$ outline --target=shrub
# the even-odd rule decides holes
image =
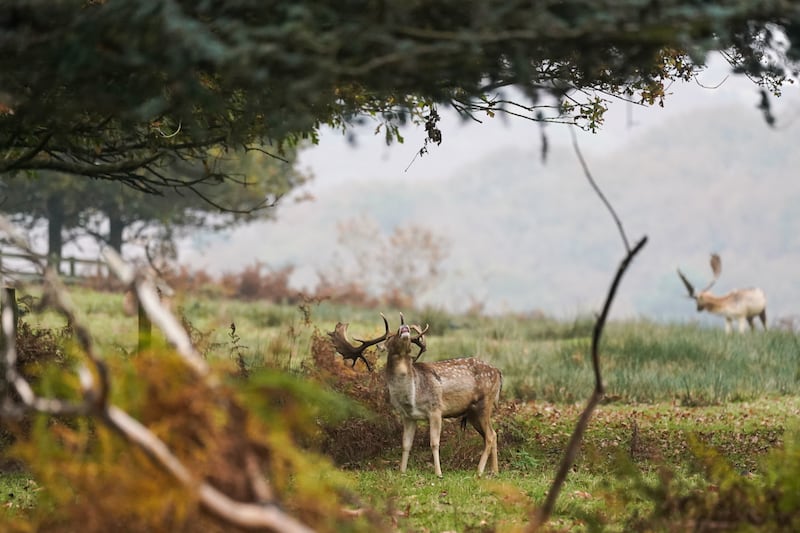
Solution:
[[[53,329],[35,328],[22,321],[18,321],[16,340],[17,350],[17,370],[34,388],[38,388],[43,377],[48,369],[54,367],[58,369],[67,366],[69,358],[64,348],[64,343],[72,337],[72,328],[68,325],[60,329]],[[18,437],[28,435],[32,422],[30,417],[26,416],[15,420],[0,418],[0,451],[15,442]],[[17,466],[12,460],[1,466],[8,468]],[[20,401],[16,394],[10,394],[11,401]]]
[[[649,486],[637,478],[634,483],[639,489],[636,493],[644,496],[652,502],[654,511],[642,517],[634,518],[626,529],[641,531],[773,531],[791,532],[800,530],[800,467],[800,445],[796,437],[787,439],[784,447],[775,448],[765,458],[761,475],[738,472],[716,449],[695,443],[693,447],[700,480],[689,486],[679,482],[669,469],[663,468],[657,484]],[[622,495],[621,502],[627,498]]]
[[[318,332],[312,337],[311,361],[306,370],[311,378],[324,385],[355,400],[363,409],[355,416],[350,417],[333,425],[328,424],[321,426],[324,436],[321,447],[322,452],[331,457],[335,463],[345,467],[354,464],[362,465],[384,452],[386,448],[397,444],[400,427],[389,403],[383,373],[376,370],[368,372],[361,361],[352,367],[337,354],[328,338]],[[374,352],[366,352],[365,356],[374,370],[377,363]]]
[[[227,296],[247,300],[261,299],[278,303],[296,303],[300,300],[297,291],[290,288],[289,283],[290,277],[294,270],[292,265],[277,269],[271,268],[260,262],[256,262],[236,274],[228,273],[222,275],[219,282],[227,291]]]

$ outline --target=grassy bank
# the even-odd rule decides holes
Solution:
[[[703,450],[715,449],[736,472],[758,479],[765,474],[761,460],[795,430],[800,408],[800,379],[798,375],[798,342],[793,334],[779,331],[740,336],[691,325],[668,325],[639,320],[609,323],[601,350],[608,399],[596,412],[556,510],[555,525],[567,529],[596,526],[620,532],[653,509],[652,488],[662,482],[666,467],[686,490],[708,490],[708,482],[698,467]],[[467,531],[512,530],[526,522],[531,505],[543,499],[593,381],[588,354],[592,320],[585,318],[566,321],[516,316],[488,317],[458,316],[431,310],[405,314],[408,321],[431,324],[425,360],[475,354],[499,367],[504,373],[503,405],[496,417],[500,446],[500,475],[480,481],[473,473],[482,445],[474,431],[462,435],[455,422],[446,422],[442,439],[443,480],[434,478],[425,428],[418,431],[407,475],[398,473],[401,426],[391,415],[358,426],[360,431],[337,433],[337,440],[325,442],[331,456],[346,473],[354,495],[353,508],[372,508],[404,531]],[[383,326],[377,311],[338,307],[323,303],[292,306],[230,300],[186,298],[172,303],[209,361],[223,361],[239,357],[250,370],[279,367],[301,375],[308,369],[314,337],[331,330],[337,321],[350,322],[350,336],[364,338],[380,334]],[[123,315],[120,296],[77,289],[72,297],[106,357],[127,360],[135,357],[136,318]],[[0,475],[0,503],[11,514],[36,504],[39,485],[22,471]],[[33,327],[63,327],[63,318],[32,313],[24,318]],[[396,309],[383,311],[395,327],[399,321]],[[365,368],[358,364],[356,378],[370,379]],[[349,452],[337,453],[337,446]]]

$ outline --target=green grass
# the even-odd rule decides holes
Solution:
[[[586,435],[584,445],[559,501],[553,524],[569,531],[600,524],[604,530],[621,531],[636,513],[647,513],[650,505],[643,496],[635,505],[614,505],[615,490],[624,492],[637,483],[655,483],[661,465],[670,465],[685,484],[696,483],[692,450],[701,445],[718,448],[738,471],[759,474],[762,457],[782,442],[786,430],[795,430],[800,408],[800,346],[794,334],[778,331],[726,336],[721,328],[662,324],[639,320],[609,323],[601,348],[601,360],[608,401],[598,408]],[[551,481],[577,417],[594,384],[589,353],[592,320],[586,317],[560,322],[544,317],[503,316],[497,317],[460,316],[432,309],[406,313],[407,321],[431,325],[424,361],[474,354],[499,367],[504,373],[503,408],[496,418],[500,442],[500,475],[480,480],[473,473],[482,445],[474,431],[463,435],[448,421],[442,441],[443,480],[434,477],[424,424],[418,432],[407,475],[399,474],[400,430],[398,423],[392,445],[374,456],[347,463],[363,503],[389,514],[403,531],[467,531],[510,530],[525,523],[532,503],[541,502]],[[340,307],[323,302],[301,308],[256,302],[186,297],[173,304],[198,333],[208,359],[231,359],[238,348],[250,367],[268,366],[300,370],[310,351],[313,334],[331,331],[337,321],[350,322],[350,337],[365,338],[380,335],[384,327],[377,311]],[[123,315],[121,296],[76,289],[73,298],[104,356],[130,356],[136,350],[136,318]],[[36,486],[23,474],[0,474],[0,504],[12,510],[36,504]],[[27,322],[44,327],[61,327],[64,320],[50,313],[27,315]],[[383,310],[393,329],[400,323],[397,310]],[[236,323],[237,341],[230,336],[230,323]]]
[[[36,482],[23,472],[10,472],[0,475],[0,505],[10,517],[22,511],[32,508],[37,504],[37,494],[40,490]]]
[[[762,398],[800,395],[800,344],[793,334],[781,331],[727,336],[721,328],[660,324],[642,320],[609,323],[600,352],[607,395],[629,403],[679,401],[688,405],[709,405]],[[516,316],[482,317],[450,315],[437,310],[424,310],[417,315],[406,313],[408,320],[431,325],[424,361],[475,354],[497,366],[504,372],[504,397],[570,403],[584,399],[592,389],[594,379],[589,358],[591,320],[584,318],[560,322],[545,317],[531,318]],[[248,363],[298,369],[309,352],[313,333],[331,331],[337,321],[350,322],[350,336],[362,338],[380,335],[383,326],[378,311],[338,307],[327,303],[307,305],[310,323],[298,307],[232,300],[183,297],[172,305],[197,330],[208,357],[230,358],[233,345],[229,326],[235,322],[239,343]],[[122,296],[77,289],[72,293],[75,302],[100,347],[108,352],[130,354],[136,349],[136,318],[122,315]],[[45,327],[63,326],[64,320],[51,313],[29,316],[28,322]],[[392,328],[397,327],[399,319],[397,310],[384,310]]]
[[[800,409],[800,398],[788,398],[713,406],[689,407],[672,404],[629,405],[609,404],[600,406],[592,419],[584,444],[559,498],[553,524],[573,531],[603,524],[603,531],[625,531],[625,523],[653,509],[653,501],[646,498],[647,488],[656,484],[663,465],[667,465],[684,486],[708,488],[697,472],[693,451],[708,446],[720,450],[737,471],[759,475],[762,458],[780,442],[787,427],[795,431]],[[525,524],[534,505],[543,502],[582,405],[529,404],[496,423],[500,437],[500,474],[480,480],[473,472],[482,446],[474,432],[462,436],[453,423],[446,428],[441,451],[444,479],[436,479],[425,433],[416,439],[407,474],[399,473],[400,431],[396,434],[395,446],[377,458],[352,468],[360,492],[371,506],[394,515],[401,529],[411,531],[480,531],[496,525],[500,530],[510,530]],[[627,500],[615,503],[622,493]]]

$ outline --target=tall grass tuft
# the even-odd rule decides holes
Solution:
[[[750,400],[765,396],[780,396],[799,393],[800,385],[797,374],[798,364],[798,347],[793,334],[778,331],[743,335],[726,335],[722,330],[701,328],[696,326],[659,325],[643,321],[618,324],[609,331],[604,347],[604,361],[609,393],[619,396],[630,402],[651,402],[669,400],[677,400],[689,405],[722,403],[727,401]]]

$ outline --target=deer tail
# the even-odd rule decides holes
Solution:
[[[502,391],[503,383],[503,377],[501,373],[500,376],[500,386],[498,387],[497,394],[494,400],[494,406],[497,407],[500,405],[500,396]]]

